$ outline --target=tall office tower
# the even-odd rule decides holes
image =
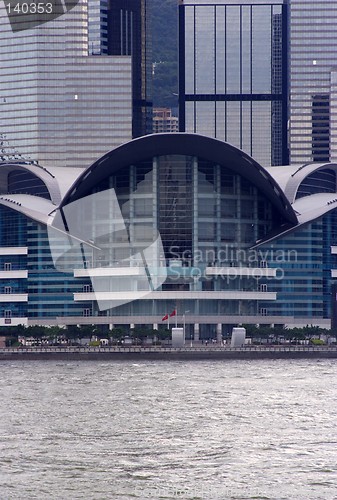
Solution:
[[[330,112],[331,144],[331,161],[336,162],[337,160],[337,68],[332,70],[331,75],[331,83],[330,106]]]
[[[217,0],[205,3],[201,0],[182,0],[179,10],[179,79],[180,131],[200,133],[227,141],[252,156],[263,165],[279,165],[288,163],[287,134],[288,102],[287,49],[287,3],[279,0],[243,2],[236,0]]]
[[[330,101],[331,83],[335,87],[331,74],[337,65],[337,0],[289,0],[290,24],[290,157],[291,163],[300,163],[312,161],[329,161],[331,157],[330,150],[335,150],[334,157],[336,160],[336,134],[330,124]],[[332,139],[335,144],[332,148]]]
[[[74,8],[61,16],[42,25],[21,31],[12,31],[3,4],[0,5],[0,132],[5,137],[11,151],[15,151],[25,158],[38,161],[45,167],[58,166],[85,167],[109,150],[131,139],[133,134],[133,103],[138,99],[131,54],[119,52],[112,56],[109,50],[108,29],[109,10],[106,0],[81,0]],[[139,28],[135,38],[143,31]],[[145,21],[139,18],[137,22]]]
[[[150,8],[148,0],[112,0],[109,2],[108,19],[108,53],[112,55],[132,55],[132,65],[133,113],[133,120],[132,130],[133,138],[152,133],[152,44],[150,24]]]
[[[88,48],[89,54],[96,55],[108,54],[108,0],[88,0],[88,41],[89,45]]]

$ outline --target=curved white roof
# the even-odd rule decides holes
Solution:
[[[266,169],[270,175],[274,178],[283,191],[284,192],[288,181],[290,176],[298,169],[298,166],[291,166],[287,165],[289,166],[279,166],[267,167]]]
[[[48,167],[48,171],[54,176],[57,181],[60,193],[62,199],[71,186],[73,185],[78,178],[86,169],[84,168],[59,167]]]
[[[337,208],[337,193],[319,193],[297,199],[293,204],[293,207],[296,212],[298,218],[299,224],[303,224],[314,220],[332,210]]]
[[[302,182],[311,174],[320,170],[324,170],[328,168],[335,171],[337,175],[337,163],[309,163],[301,166],[290,166],[268,167],[267,170],[270,174],[280,186],[291,204],[295,203],[297,192]]]
[[[8,177],[11,172],[20,170],[29,172],[41,180],[45,185],[50,195],[52,201],[56,204],[60,204],[65,194],[69,188],[82,173],[84,169],[68,168],[48,168],[27,162],[21,162],[9,161],[7,162],[0,162],[0,193],[7,193],[8,189]]]
[[[0,204],[16,210],[17,212],[21,213],[30,218],[40,223],[47,224],[49,219],[49,214],[57,207],[50,200],[40,197],[30,195],[22,194],[5,194],[0,196]]]
[[[0,204],[14,209],[32,219],[47,225],[51,218],[50,214],[54,213],[55,209],[65,203],[67,197],[77,184],[81,184],[91,175],[93,168],[85,169],[55,167],[46,169],[28,162],[13,162],[0,162]],[[296,199],[297,192],[302,182],[313,173],[325,169],[335,170],[337,177],[337,163],[309,163],[301,166],[295,165],[263,168],[259,166],[258,173],[254,171],[254,178],[258,178],[259,172],[267,181],[269,173],[269,184],[277,195],[277,187],[286,202],[293,211],[294,215],[295,224],[290,228],[285,225],[279,229],[278,233],[258,242],[258,245],[279,237],[297,228],[302,225],[312,221],[337,208],[337,185],[335,193],[317,193]],[[7,180],[9,173],[15,170],[25,170],[31,172],[44,182],[51,196],[51,200],[36,196],[25,194],[7,194],[8,184]],[[127,150],[130,155],[140,140],[132,142],[132,147]],[[99,169],[104,158],[94,164],[95,168]],[[118,148],[109,155],[118,153],[122,148]],[[151,142],[151,138],[142,138],[142,141]],[[156,137],[154,148],[158,147],[158,137]],[[170,134],[176,136],[176,142],[182,134]],[[185,133],[183,138],[186,143],[187,138]],[[248,168],[254,168],[253,162]],[[138,149],[134,155],[139,154]]]
[[[227,168],[245,178],[260,190],[289,224],[296,225],[297,221],[296,216],[293,211],[291,205],[278,184],[265,168],[260,165],[252,158],[242,151],[230,144],[217,139],[194,133],[178,132],[180,133],[168,133],[152,134],[134,139],[128,143],[124,143],[103,156],[91,165],[77,180],[66,195],[62,202],[61,207],[71,202],[88,195],[93,187],[115,172],[128,167],[136,162],[146,161],[156,156],[179,155],[198,157],[217,164],[222,168]]]

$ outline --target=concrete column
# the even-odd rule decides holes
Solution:
[[[217,343],[221,344],[222,340],[222,325],[223,324],[219,323],[218,322],[216,330],[217,336]]]
[[[155,323],[153,325],[153,330],[158,331],[158,325],[159,324]],[[158,340],[158,336],[155,334],[154,333],[153,340],[155,342],[159,341]]]
[[[197,323],[195,323],[194,328],[194,341],[199,341],[199,324]]]

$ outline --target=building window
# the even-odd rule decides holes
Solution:
[[[263,316],[267,316],[267,309],[265,308],[260,308],[260,315]]]
[[[92,312],[91,308],[84,308],[83,311],[83,316],[86,317],[92,316]]]
[[[261,292],[267,292],[267,284],[260,284],[260,288],[259,286]]]
[[[11,294],[12,292],[12,287],[10,286],[5,286],[4,289],[4,293],[7,294]]]
[[[91,292],[91,285],[85,284],[87,285],[83,285],[83,292],[86,293],[87,293]]]
[[[230,242],[235,242],[238,236],[238,228],[237,224],[231,223],[226,223],[221,223],[221,241]]]
[[[12,311],[10,310],[4,310],[4,317],[7,318],[11,318],[12,316]]]
[[[269,267],[267,265],[267,261],[265,260],[261,260],[260,263],[260,268],[265,268]]]
[[[8,263],[4,263],[4,270],[7,271],[11,271],[12,269],[12,263],[10,263],[6,262]]]

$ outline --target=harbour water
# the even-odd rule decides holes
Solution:
[[[179,361],[102,362],[98,361],[4,361],[0,363],[1,390],[0,425],[0,498],[4,500],[17,499],[113,499],[127,500],[136,499],[237,500],[241,499],[296,500],[337,500],[337,444],[336,421],[337,395],[337,360],[267,360]]]

